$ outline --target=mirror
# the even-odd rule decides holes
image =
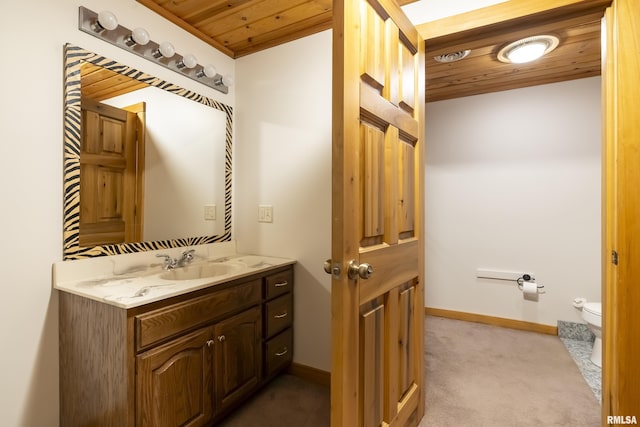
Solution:
[[[231,240],[231,179],[232,109],[226,105],[67,43],[65,47],[64,125],[64,259],[71,259],[118,254]]]

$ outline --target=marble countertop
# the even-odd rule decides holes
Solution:
[[[126,309],[135,307],[230,281],[283,266],[294,264],[295,260],[260,255],[240,254],[228,251],[207,250],[198,252],[200,248],[196,247],[196,259],[186,266],[166,271],[156,257],[155,252],[167,253],[169,251],[151,251],[145,258],[137,254],[130,254],[128,259],[126,255],[55,263],[53,267],[53,287],[58,290],[82,296]]]

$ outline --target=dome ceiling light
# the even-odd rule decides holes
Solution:
[[[551,35],[539,35],[535,36],[529,37],[514,42],[507,45],[500,50],[497,57],[501,62],[508,63],[514,63],[518,64],[531,62],[554,50],[558,46],[559,42],[558,37]]]

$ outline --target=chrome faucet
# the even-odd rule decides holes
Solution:
[[[179,259],[172,257],[166,254],[157,254],[156,257],[160,257],[164,258],[164,262],[163,267],[164,270],[173,270],[171,269],[182,267],[190,263],[194,259],[194,255],[195,249],[191,249],[183,252]]]

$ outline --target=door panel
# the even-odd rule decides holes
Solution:
[[[422,194],[423,160],[424,46],[417,33],[393,0],[334,1],[334,78],[332,263],[335,271],[332,282],[332,332],[333,336],[332,391],[332,426],[416,426],[424,412],[423,355],[423,279]],[[362,269],[361,276],[348,274],[350,262],[358,266],[370,263],[374,273],[367,279],[367,268]]]
[[[193,427],[205,425],[211,421],[213,414],[213,405],[211,367],[211,351],[208,344],[211,340],[212,332],[211,328],[205,328],[141,354],[136,357],[137,370],[136,395],[136,425],[141,426],[160,427],[189,426]]]
[[[80,246],[90,246],[137,241],[141,240],[140,229],[136,227],[136,195],[141,184],[136,178],[137,168],[137,118],[136,114],[88,99],[82,98],[82,134],[80,164],[80,174],[83,185],[80,190]]]
[[[222,411],[246,395],[249,390],[256,387],[261,377],[261,367],[262,353],[260,340],[261,322],[261,312],[260,307],[254,307],[222,321],[215,325],[214,329],[215,339],[215,396],[216,412]]]
[[[372,302],[362,307],[363,312],[361,316],[360,325],[362,332],[360,336],[361,360],[360,388],[362,395],[361,417],[365,426],[382,426],[384,410],[384,384],[385,374],[384,370],[385,306],[381,300]]]

